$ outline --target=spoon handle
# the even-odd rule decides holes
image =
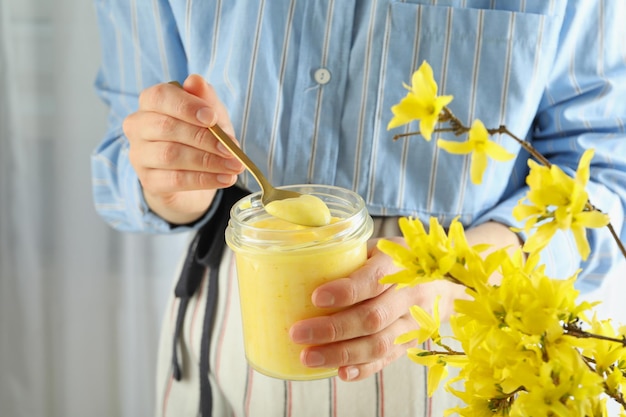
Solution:
[[[216,124],[208,127],[209,131],[241,162],[251,173],[264,190],[269,190],[273,187],[269,183],[258,167],[253,162],[229,136],[222,129],[219,125]]]

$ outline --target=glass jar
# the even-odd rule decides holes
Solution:
[[[239,200],[233,207],[226,235],[226,242],[235,253],[238,276],[246,357],[250,365],[259,372],[272,377],[290,380],[309,380],[329,377],[337,374],[337,369],[305,367],[300,361],[300,353],[304,346],[292,342],[289,336],[289,329],[296,321],[334,313],[340,309],[318,308],[313,305],[311,299],[312,293],[318,286],[335,279],[346,277],[365,263],[367,258],[367,240],[372,236],[373,224],[362,198],[356,193],[339,187],[318,185],[294,185],[281,188],[314,195],[322,199],[330,209],[333,220],[328,226],[314,227],[297,226],[272,217],[262,207],[259,192]]]

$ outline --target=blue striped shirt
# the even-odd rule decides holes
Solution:
[[[214,87],[228,109],[242,147],[275,184],[322,183],[353,189],[364,198],[372,216],[436,216],[445,225],[458,215],[467,227],[491,220],[518,226],[510,211],[525,194],[526,154],[508,137],[495,138],[518,158],[508,163],[489,163],[482,185],[474,185],[469,179],[469,157],[449,154],[418,137],[393,142],[393,134],[418,130],[415,124],[387,132],[390,110],[406,93],[401,83],[409,83],[412,72],[425,60],[432,66],[442,94],[454,94],[450,109],[466,124],[479,117],[488,128],[503,124],[520,137],[526,138],[554,163],[573,173],[584,149],[595,148],[589,189],[592,203],[609,214],[618,232],[622,231],[626,202],[626,24],[626,3],[622,0],[404,0],[259,0],[255,1],[213,0],[95,0],[102,40],[102,65],[96,81],[97,92],[110,107],[109,130],[92,156],[94,197],[97,210],[111,225],[123,231],[166,232],[176,230],[149,210],[143,198],[139,182],[128,160],[128,142],[121,129],[123,118],[137,109],[139,92],[153,84],[174,80],[183,81],[191,72],[203,75]],[[605,274],[624,266],[607,229],[589,232],[594,255],[583,264],[571,235],[559,232],[542,255],[551,276],[566,277],[582,266],[581,285],[595,286]],[[238,184],[254,192],[259,187],[246,172],[240,176]],[[452,136],[440,135],[445,140],[466,140]]]

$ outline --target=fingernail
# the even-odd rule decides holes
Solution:
[[[240,162],[238,160],[234,159],[226,159],[224,163],[225,167],[234,171],[236,171],[240,170],[242,166]]]
[[[346,374],[347,380],[352,380],[358,377],[360,373],[358,368],[354,367],[348,367],[346,371]]]
[[[315,351],[304,352],[304,364],[308,366],[320,366],[324,364],[325,360],[324,356],[320,353]]]
[[[335,305],[335,298],[333,294],[327,291],[320,291],[316,293],[315,298],[315,305],[319,307],[331,307]]]
[[[310,327],[305,327],[297,326],[291,328],[290,335],[292,340],[296,343],[307,343],[311,342],[313,337],[312,330]]]
[[[220,142],[218,142],[217,145],[217,150],[221,153],[226,156],[232,156],[232,152],[227,148]]]
[[[222,183],[223,184],[228,185],[232,184],[235,180],[235,176],[234,175],[222,174],[218,174],[216,178],[218,182]]]
[[[205,125],[210,126],[214,125],[215,123],[216,114],[209,108],[207,107],[203,107],[197,111],[196,116],[197,120],[201,123]]]

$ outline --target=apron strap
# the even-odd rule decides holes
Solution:
[[[182,367],[178,357],[178,349],[179,344],[183,349],[181,337],[185,314],[189,302],[199,287],[205,275],[208,274],[208,284],[207,297],[201,342],[200,373],[200,408],[202,417],[210,417],[212,412],[212,395],[209,378],[210,367],[209,356],[212,329],[214,324],[219,290],[218,281],[220,263],[225,246],[224,234],[229,220],[231,207],[248,193],[235,186],[222,190],[218,190],[209,213],[210,219],[205,225],[200,228],[191,242],[175,290],[175,296],[180,299],[173,338],[172,365],[173,377],[179,382],[183,377]]]

